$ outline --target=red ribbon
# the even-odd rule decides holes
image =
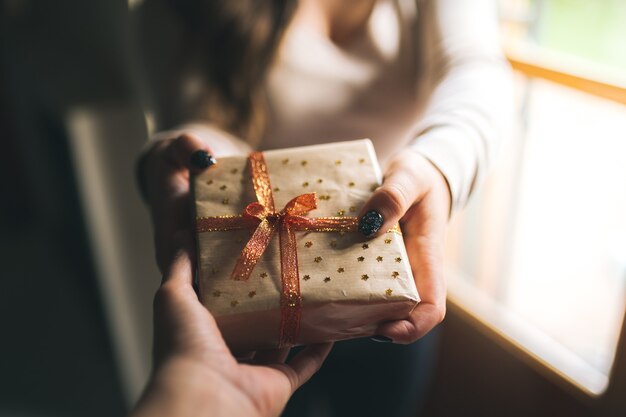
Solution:
[[[295,231],[329,232],[352,232],[357,230],[358,221],[357,217],[321,217],[315,218],[303,217],[309,212],[317,208],[317,199],[315,193],[302,194],[289,201],[282,210],[276,211],[266,162],[261,152],[252,152],[248,158],[252,180],[257,200],[247,205],[241,216],[222,216],[198,218],[196,225],[197,232],[223,231],[256,228],[240,255],[230,277],[235,280],[246,281],[269,244],[274,233],[278,230],[279,236],[282,286],[280,303],[281,315],[279,347],[293,346],[296,342],[299,333],[302,308],[302,300],[300,288]]]

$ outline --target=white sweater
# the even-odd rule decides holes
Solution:
[[[347,45],[339,46],[312,29],[293,25],[288,29],[276,62],[270,71],[266,86],[270,105],[268,129],[260,145],[261,149],[267,149],[364,138],[371,138],[383,165],[392,154],[411,148],[425,156],[442,172],[448,182],[452,197],[452,210],[462,207],[485,173],[497,150],[499,142],[508,134],[512,120],[512,86],[510,70],[500,50],[495,0],[378,0],[365,32]],[[148,88],[163,88],[157,81]],[[197,123],[189,128],[203,129]],[[175,79],[162,76],[160,81]]]

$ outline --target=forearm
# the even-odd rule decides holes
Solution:
[[[463,64],[452,70],[441,84],[435,89],[429,110],[422,121],[410,146],[429,160],[440,170],[448,182],[453,202],[452,211],[463,207],[472,193],[481,182],[492,164],[503,140],[508,136],[512,121],[512,92],[511,79],[508,66],[503,62]]]
[[[246,154],[252,150],[251,146],[243,140],[236,137],[206,121],[189,121],[174,128],[158,132],[151,137],[148,144],[148,148],[157,142],[165,140],[175,139],[184,133],[190,133],[195,135],[201,139],[211,150],[213,154],[217,157]]]
[[[442,173],[448,182],[452,198],[452,211],[463,206],[476,186],[485,175],[503,139],[508,136],[512,118],[512,79],[509,67],[500,49],[497,26],[496,5],[492,0],[468,0],[461,2],[453,0],[423,0],[420,25],[424,67],[424,86],[430,93],[429,102],[417,127],[415,137],[410,146],[432,162]]]

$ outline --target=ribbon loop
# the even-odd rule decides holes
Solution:
[[[295,215],[303,215],[317,208],[317,200],[316,193],[306,193],[298,196],[290,200],[285,206],[281,212],[282,213],[288,216]]]
[[[243,216],[255,218],[259,220],[263,220],[270,214],[266,207],[258,202],[254,202],[247,205],[243,212]]]
[[[267,209],[264,205],[257,201],[248,204],[244,210],[242,217],[254,218],[260,220],[260,223],[242,251],[231,274],[232,279],[240,281],[244,281],[248,280],[254,268],[269,245],[273,234],[277,227],[287,228],[289,223],[289,218],[297,214],[305,214],[317,207],[316,193],[308,193],[296,197],[289,201],[280,213],[273,212]],[[294,243],[285,249],[287,251],[295,251],[295,239],[293,237]],[[295,267],[297,280],[297,263],[290,262],[288,268],[290,269]],[[281,257],[283,251],[281,246]]]

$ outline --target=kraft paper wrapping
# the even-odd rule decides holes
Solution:
[[[371,336],[380,322],[406,318],[419,301],[401,234],[390,231],[377,238],[367,239],[357,232],[296,232],[297,251],[302,301],[302,313],[297,344],[305,344]],[[201,301],[214,316],[229,346],[236,351],[276,347],[279,341],[281,276],[278,234],[274,235],[269,246],[247,281],[235,281],[229,277],[236,261],[253,232],[254,228],[246,230],[198,232],[198,277]],[[355,216],[383,178],[370,140],[354,141],[268,151],[264,152],[277,211],[281,210],[289,200],[301,194],[317,192],[318,208],[308,213],[308,217],[341,216]],[[196,218],[226,215],[239,215],[249,203],[256,201],[246,156],[221,158],[216,165],[193,179]]]

